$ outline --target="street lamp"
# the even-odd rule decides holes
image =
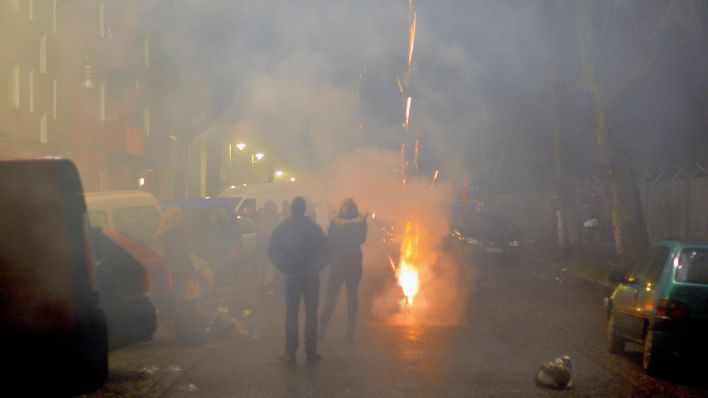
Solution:
[[[281,170],[276,170],[274,174],[275,174],[275,177],[280,178],[283,176],[284,172]]]
[[[239,151],[243,151],[245,149],[246,145],[245,143],[238,143],[235,145]]]
[[[264,154],[261,152],[259,152],[254,155],[255,159],[259,161],[263,159],[264,158]]]

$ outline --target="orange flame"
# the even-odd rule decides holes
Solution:
[[[414,297],[418,292],[420,288],[420,283],[418,271],[415,267],[415,263],[418,258],[418,248],[420,237],[419,229],[414,227],[410,221],[406,223],[405,234],[402,241],[401,250],[401,257],[399,265],[396,269],[397,282],[402,289],[405,297],[405,304],[412,305]]]

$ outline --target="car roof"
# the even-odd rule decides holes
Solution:
[[[197,198],[199,199],[194,199],[174,200],[161,202],[160,206],[163,210],[170,207],[193,208],[220,207],[224,207],[233,206],[233,201],[223,198]]]
[[[708,248],[708,240],[696,239],[687,238],[683,239],[679,238],[669,238],[656,243],[671,246],[703,246]]]

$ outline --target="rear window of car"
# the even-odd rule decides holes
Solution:
[[[133,207],[117,208],[112,211],[115,228],[130,237],[143,242],[148,242],[155,236],[160,224],[160,214],[156,207]]]
[[[88,212],[90,225],[103,228],[108,228],[109,226],[107,214],[104,210],[97,210],[93,211]]]
[[[683,249],[681,252],[676,269],[675,279],[680,282],[704,284],[708,284],[708,249]]]

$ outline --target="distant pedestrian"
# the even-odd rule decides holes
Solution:
[[[289,217],[290,215],[291,205],[290,201],[286,199],[281,202],[281,209],[279,215],[279,220],[282,221]]]
[[[332,255],[332,259],[323,312],[321,321],[320,338],[324,338],[327,327],[333,312],[338,295],[343,285],[346,285],[347,295],[347,323],[346,342],[352,342],[354,337],[358,310],[358,290],[363,270],[361,245],[366,241],[367,233],[367,214],[360,214],[356,202],[352,199],[346,199],[342,204],[336,216],[330,223],[328,229],[328,239]]]
[[[274,274],[274,267],[268,255],[268,245],[273,231],[278,223],[278,211],[275,202],[271,201],[267,201],[257,214],[256,220],[256,261],[258,269],[258,288],[268,293],[272,292],[272,286]]]
[[[326,238],[322,229],[305,215],[306,211],[306,203],[303,197],[299,196],[294,198],[291,204],[291,215],[279,224],[274,230],[269,243],[268,253],[272,262],[285,276],[286,315],[285,326],[286,337],[285,352],[281,357],[283,361],[294,364],[299,343],[299,332],[298,319],[300,303],[304,298],[305,312],[304,344],[307,361],[311,363],[321,360],[321,356],[317,351],[317,312],[319,301],[319,273],[327,266],[329,254]]]

